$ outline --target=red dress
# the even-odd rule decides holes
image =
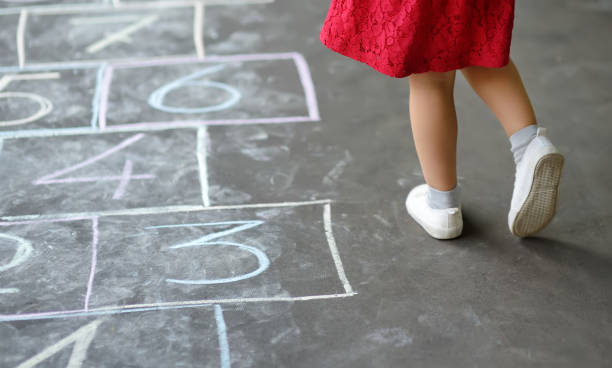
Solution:
[[[382,73],[397,78],[405,77],[410,74],[428,71],[444,72],[472,65],[491,67],[502,67],[508,63],[514,18],[514,0],[332,0],[320,34],[320,40],[328,48],[343,55],[367,64]]]

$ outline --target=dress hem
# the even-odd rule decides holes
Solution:
[[[349,58],[367,65],[377,71],[392,78],[405,78],[412,74],[422,73],[430,71],[435,72],[446,72],[461,69],[470,66],[478,66],[492,68],[500,68],[508,65],[510,59],[509,55],[501,62],[491,63],[472,61],[458,64],[455,66],[444,68],[429,67],[424,69],[417,69],[409,71],[405,71],[400,73],[394,72],[377,64],[376,64],[359,54],[356,55],[349,52],[345,49],[336,48],[326,42],[321,33],[318,38],[324,46],[332,51]]]

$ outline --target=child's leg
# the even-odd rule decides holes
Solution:
[[[453,94],[456,71],[448,72],[431,72],[417,73],[409,75],[410,94],[409,101],[409,107],[412,130],[416,149],[425,180],[430,187],[442,191],[449,191],[457,186],[456,168],[457,120]]]
[[[505,131],[508,137],[523,128],[529,125],[536,124],[536,117],[527,93],[525,89],[518,71],[511,58],[509,62],[506,66],[499,68],[491,68],[476,66],[471,66],[460,69],[464,76],[475,92],[482,98],[499,120]]]

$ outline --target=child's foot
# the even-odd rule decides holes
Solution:
[[[449,239],[457,237],[462,234],[463,224],[461,206],[442,209],[431,208],[428,203],[427,198],[427,193],[428,185],[424,183],[413,188],[407,196],[405,204],[408,212],[418,224],[422,226],[428,234],[437,239]]]
[[[546,128],[538,127],[536,137],[529,142],[521,159],[516,166],[515,180],[510,210],[508,214],[508,225],[511,232],[516,236],[525,237],[541,230],[551,221],[555,213],[558,199],[560,179],[564,162],[564,157],[550,141],[546,135]]]

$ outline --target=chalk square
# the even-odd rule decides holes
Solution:
[[[96,66],[48,67],[27,67],[22,68],[12,67],[0,68],[0,81],[5,80],[5,87],[0,90],[0,137],[9,137],[14,133],[33,133],[37,131],[60,130],[65,129],[69,130],[75,128],[90,129],[97,124],[99,95],[100,91],[102,73],[104,65]]]
[[[0,314],[14,314],[83,309],[92,262],[92,226],[90,220],[74,220],[76,221],[10,223],[0,222],[0,258],[2,262],[0,272],[0,299]]]
[[[319,114],[314,89],[307,64],[302,55],[295,53],[270,53],[221,56],[208,56],[203,59],[193,58],[178,58],[113,64],[105,73],[101,96],[101,110],[99,124],[101,129],[139,128],[148,129],[155,127],[179,127],[209,125],[234,125],[268,123],[286,123],[319,121]]]
[[[100,224],[100,243],[97,266],[91,301],[92,311],[187,306],[196,304],[280,301],[289,301],[313,297],[334,297],[352,292],[345,277],[331,234],[331,219],[326,225],[324,212],[329,209],[329,204],[314,204],[299,206],[284,206],[264,208],[239,208],[137,216],[112,216],[102,218]]]
[[[194,22],[193,7],[183,7],[165,8],[162,13],[158,9],[131,7],[127,9],[103,7],[89,9],[89,11],[75,12],[68,8],[58,8],[50,12],[33,12],[28,16],[24,34],[26,64],[125,59],[179,55],[195,55],[194,35]]]
[[[119,133],[65,137],[25,138],[5,140],[0,156],[0,180],[0,212],[5,216],[111,210],[157,206],[186,205],[200,205],[202,200],[196,153],[197,135],[196,130],[177,130],[161,132],[137,133]]]

